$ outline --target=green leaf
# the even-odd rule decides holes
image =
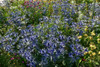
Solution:
[[[99,63],[97,62],[94,63],[97,65],[99,65]]]
[[[82,60],[80,58],[79,62],[80,64]]]

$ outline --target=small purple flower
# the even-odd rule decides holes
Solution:
[[[12,61],[14,58],[11,58]]]
[[[24,61],[21,62],[24,63]]]

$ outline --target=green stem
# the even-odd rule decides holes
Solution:
[[[92,19],[93,19],[95,12],[95,6],[96,0],[93,0],[94,3],[93,8]]]

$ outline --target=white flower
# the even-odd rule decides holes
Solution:
[[[0,6],[5,6],[7,2],[6,0],[0,0]]]

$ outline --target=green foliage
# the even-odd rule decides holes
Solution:
[[[26,60],[20,56],[16,54],[17,55],[13,54],[12,54],[8,52],[7,52],[4,50],[0,49],[0,67],[26,67]],[[15,59],[12,59],[13,58]]]
[[[5,24],[9,23],[7,22],[7,18],[9,15],[8,16],[8,11],[6,7],[0,7],[0,34],[3,35],[5,34],[7,29],[8,29],[8,26]]]

